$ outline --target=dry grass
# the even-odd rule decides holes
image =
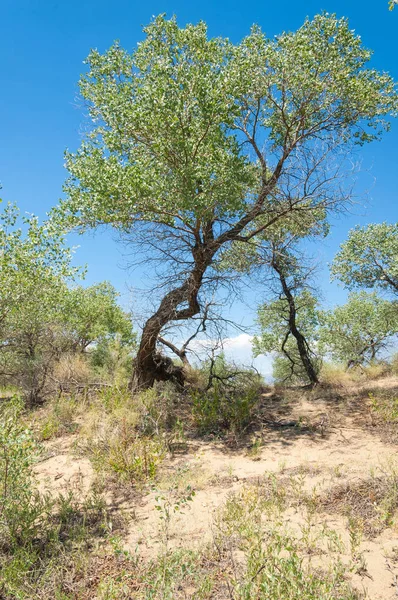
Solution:
[[[339,387],[346,387],[350,386],[353,382],[357,382],[359,380],[357,372],[353,371],[348,371],[340,365],[330,364],[327,363],[323,365],[320,374],[320,380],[327,385]]]
[[[398,507],[398,473],[391,470],[389,474],[371,477],[355,483],[351,482],[346,482],[333,488],[318,500],[319,504],[326,512],[331,514],[335,513],[361,520],[364,534],[371,538],[381,533],[384,529],[393,525]]]

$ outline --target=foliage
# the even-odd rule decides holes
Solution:
[[[395,424],[398,423],[398,397],[394,393],[385,391],[387,392],[375,394],[373,393],[369,394],[369,398],[371,403],[371,409],[375,416],[376,416],[386,423],[391,423]]]
[[[388,76],[363,68],[371,55],[349,28],[345,19],[338,20],[333,15],[321,15],[306,23],[295,33],[287,33],[269,41],[256,26],[241,44],[235,46],[225,38],[208,39],[204,22],[179,29],[175,19],[167,20],[161,15],[143,30],[146,36],[133,53],[129,54],[116,44],[103,55],[94,49],[88,57],[89,72],[80,80],[81,93],[89,103],[91,117],[97,125],[77,153],[67,155],[67,164],[72,176],[67,186],[69,197],[63,208],[71,214],[80,215],[79,221],[88,226],[106,222],[121,226],[139,220],[172,222],[174,215],[199,217],[213,205],[221,215],[244,208],[245,202],[242,196],[249,186],[255,186],[255,170],[241,153],[234,130],[245,113],[243,99],[249,103],[261,101],[259,123],[270,130],[270,138],[276,145],[283,142],[286,132],[286,116],[291,132],[314,135],[324,130],[321,124],[335,122],[344,131],[363,141],[373,138],[386,126],[381,117],[396,107],[393,83]],[[280,93],[287,80],[287,115],[279,111]],[[366,131],[359,119],[367,120],[370,129]]]
[[[59,313],[58,307],[62,300],[67,280],[71,281],[77,274],[78,270],[70,266],[71,251],[65,247],[61,230],[53,223],[39,224],[37,218],[32,216],[19,219],[19,212],[16,206],[9,203],[0,215],[0,374],[3,384],[16,383],[21,386],[31,401],[35,400],[42,390],[49,362],[55,352],[50,349],[56,338],[63,338],[63,333],[55,318]],[[37,350],[39,346],[45,347],[42,352]]]
[[[287,494],[275,481],[275,488],[268,491],[267,487],[246,486],[238,493],[229,497],[219,517],[217,543],[231,552],[232,547],[244,554],[244,561],[241,569],[235,571],[232,581],[233,597],[242,600],[253,598],[266,598],[271,600],[283,598],[317,600],[333,598],[343,600],[353,600],[361,597],[344,580],[345,567],[330,554],[330,560],[322,562],[322,571],[318,570],[308,561],[303,559],[303,544],[308,546],[308,554],[317,552],[316,539],[312,539],[302,524],[299,536],[292,534],[283,517],[283,494]],[[314,534],[315,524],[311,520],[309,509],[302,507],[303,511],[310,524],[309,528]],[[294,494],[295,500],[301,492],[300,484]],[[329,533],[324,529],[325,537]]]
[[[261,378],[255,373],[242,367],[238,367],[228,364],[222,353],[209,363],[205,362],[202,368],[209,376],[209,383],[206,390],[193,390],[191,394],[193,405],[193,417],[196,425],[202,433],[216,433],[226,429],[236,433],[242,432],[252,421],[259,398],[261,387]]]
[[[13,205],[8,205],[0,216],[0,380],[3,385],[16,384],[24,393],[30,404],[34,404],[47,395],[50,378],[57,363],[67,354],[83,352],[94,342],[104,344],[120,334],[121,344],[133,346],[134,336],[130,319],[117,304],[117,293],[109,283],[103,283],[86,288],[69,286],[80,271],[70,265],[71,251],[65,247],[60,228],[53,223],[39,224],[35,217],[24,218],[18,228],[18,209]]]
[[[97,472],[111,475],[115,481],[130,484],[141,484],[154,478],[167,450],[165,438],[161,434],[164,423],[162,409],[163,402],[159,402],[158,413],[155,406],[150,406],[157,401],[152,389],[145,393],[143,399],[138,396],[132,396],[128,390],[110,387],[99,393],[97,398],[86,411],[86,422],[80,433],[79,449],[88,456]],[[153,398],[147,398],[152,393]]]
[[[100,345],[111,339],[117,334],[119,338],[119,343],[124,345],[133,344],[135,338],[129,317],[120,307],[117,303],[118,294],[113,286],[107,281],[87,287],[79,286],[71,288],[67,293],[62,308],[65,315],[65,324],[68,329],[71,347],[75,351],[84,351],[94,342]]]
[[[328,212],[346,200],[334,184],[336,171],[329,163],[338,156],[337,148],[346,150],[350,143],[364,143],[379,137],[388,126],[387,116],[396,112],[397,98],[394,83],[388,75],[366,67],[371,55],[345,21],[327,13],[306,21],[296,33],[284,33],[270,41],[257,26],[237,45],[224,38],[209,38],[205,22],[180,28],[175,20],[157,16],[144,30],[145,38],[131,54],[116,44],[103,54],[94,49],[87,59],[88,71],[80,80],[80,91],[89,108],[93,126],[77,153],[67,153],[66,161],[70,176],[65,188],[67,198],[53,214],[64,223],[82,230],[110,223],[151,260],[159,261],[158,273],[167,289],[155,315],[145,324],[135,366],[135,384],[138,390],[152,385],[154,381],[177,376],[176,368],[171,374],[157,360],[156,342],[166,324],[191,318],[200,312],[199,293],[203,286],[215,285],[219,278],[211,274],[222,251],[233,242],[247,242],[293,215],[299,220],[318,211]]]
[[[324,311],[322,318],[322,325],[320,333],[320,343],[325,352],[329,352],[334,360],[345,363],[349,367],[366,364],[375,359],[383,349],[387,348],[392,339],[398,332],[398,315],[396,305],[379,297],[376,293],[356,292],[350,294],[348,302],[344,305],[338,306],[332,311]]]
[[[134,341],[128,342],[119,332],[114,335],[99,340],[90,351],[90,363],[99,374],[100,376],[113,385],[124,387],[131,377],[131,367],[136,348]]]
[[[37,533],[38,529],[37,520],[44,508],[44,504],[34,491],[31,468],[37,452],[37,448],[31,431],[21,424],[22,404],[15,396],[2,406],[0,417],[0,546],[13,546],[24,543]]]
[[[389,224],[385,222],[378,224],[370,224],[365,227],[357,227],[350,231],[347,241],[342,244],[340,251],[335,258],[332,267],[332,275],[339,279],[350,289],[355,287],[378,288],[395,294],[398,293],[398,224]]]

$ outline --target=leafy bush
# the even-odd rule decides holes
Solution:
[[[105,502],[101,496],[93,492],[86,497],[77,499],[71,491],[54,498],[40,495],[36,488],[32,468],[38,452],[38,447],[34,441],[32,432],[24,427],[22,416],[22,403],[18,398],[13,398],[2,406],[0,420],[0,597],[6,600],[24,600],[54,598],[70,599],[80,597],[71,591],[71,582],[74,578],[84,584],[82,574],[92,539],[107,536],[112,528]],[[117,520],[112,527],[118,529]]]
[[[34,489],[31,468],[37,452],[37,448],[32,432],[21,423],[21,416],[22,408],[20,400],[14,396],[2,409],[0,423],[0,542],[2,546],[14,546],[22,543],[31,538],[37,533],[39,525],[37,519],[46,509],[46,503]]]
[[[165,440],[159,435],[160,429],[162,412],[156,413],[155,408],[156,390],[150,390],[134,398],[126,389],[109,388],[100,392],[96,400],[92,404],[86,416],[85,423],[81,431],[82,441],[79,445],[80,449],[90,458],[96,471],[114,475],[117,480],[134,484],[143,482],[154,477],[166,451]],[[157,406],[162,407],[160,399]]]
[[[201,432],[216,432],[223,429],[241,432],[250,424],[258,401],[261,388],[261,379],[255,372],[230,365],[226,362],[224,356],[220,355],[209,365],[204,365],[203,370],[207,370],[209,384],[204,391],[198,390],[191,392],[193,404],[192,410],[195,423]]]

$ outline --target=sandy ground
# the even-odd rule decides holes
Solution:
[[[129,499],[122,498],[117,506],[128,514],[129,521],[125,544],[128,549],[145,557],[153,556],[159,551],[162,541],[159,513],[155,508],[159,494],[167,498],[168,491],[175,481],[191,484],[197,494],[181,514],[174,514],[170,524],[169,539],[170,547],[196,547],[211,539],[216,511],[230,494],[239,491],[242,486],[262,481],[271,472],[285,478],[299,471],[302,475],[304,488],[327,495],[332,488],[345,482],[356,483],[398,461],[397,448],[371,430],[366,410],[354,401],[339,407],[329,398],[323,398],[321,390],[311,401],[299,399],[287,408],[270,401],[265,412],[265,425],[261,433],[262,447],[254,456],[249,455],[247,448],[214,441],[188,441],[186,452],[166,461],[156,488]],[[392,557],[398,545],[397,528],[386,529],[377,537],[363,540],[360,548],[366,561],[367,574],[353,575],[353,583],[367,593],[369,598],[376,600],[398,599],[398,565]],[[71,435],[46,444],[47,455],[36,467],[41,491],[63,492],[71,486],[84,491],[89,489],[94,477],[90,461],[85,458],[75,458],[72,448],[75,436]],[[318,516],[340,534],[344,542],[348,542],[347,520],[344,516],[324,513]],[[303,518],[299,508],[287,511],[286,520],[294,526]],[[293,419],[311,425],[300,429],[281,426]],[[398,379],[384,382],[384,388],[398,386]],[[270,414],[280,427],[267,427]],[[114,495],[109,495],[109,504],[117,503]],[[367,390],[356,389],[357,396]]]

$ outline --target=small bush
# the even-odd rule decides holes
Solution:
[[[371,409],[373,416],[385,423],[390,424],[394,424],[398,423],[398,397],[394,394],[388,391],[384,391],[376,394],[369,394],[369,398],[371,402]]]
[[[398,472],[394,465],[390,465],[378,476],[373,476],[358,482],[349,482],[332,488],[321,501],[321,505],[330,513],[339,513],[355,519],[361,520],[364,533],[369,537],[373,537],[379,534],[387,527],[391,527],[395,522],[398,505]]]
[[[201,433],[216,433],[223,430],[233,431],[238,433],[243,431],[252,421],[254,410],[258,402],[258,390],[249,390],[244,393],[227,393],[217,387],[209,392],[195,392],[192,394],[193,406],[193,415],[195,424]]]
[[[64,396],[60,396],[51,401],[46,408],[44,418],[39,420],[39,437],[43,441],[69,433],[72,433],[76,431],[78,426],[74,421],[78,408],[78,404],[74,398]]]
[[[379,379],[388,375],[390,371],[390,366],[385,362],[374,362],[367,365],[363,368],[363,374],[367,380],[375,380]]]
[[[165,454],[165,446],[163,438],[158,435],[143,435],[140,429],[143,423],[141,409],[128,395],[115,393],[111,395],[110,391],[101,395],[102,404],[96,403],[91,410],[81,431],[83,441],[79,445],[80,449],[90,458],[97,472],[103,472],[114,475],[118,481],[134,484],[141,483],[156,476],[157,469]]]
[[[94,374],[90,366],[88,358],[84,354],[80,353],[78,354],[64,354],[56,364],[53,369],[52,380],[54,384],[54,387],[60,391],[65,391],[70,393],[78,391],[86,386],[93,381]]]
[[[391,358],[390,363],[390,367],[392,375],[397,376],[398,376],[398,353],[395,353]]]
[[[158,435],[166,431],[170,431],[175,425],[177,420],[176,413],[176,408],[177,402],[180,398],[180,395],[173,384],[169,382],[163,383],[158,381],[152,388],[144,391],[137,395],[134,399],[135,409],[139,415],[137,427],[143,434],[149,435],[154,434]]]
[[[46,502],[40,498],[34,488],[31,468],[37,453],[37,448],[32,432],[21,424],[22,405],[20,400],[15,397],[4,405],[1,412],[0,427],[0,542],[2,546],[13,546],[24,542],[36,534],[38,526],[37,519],[46,508]]]
[[[201,433],[217,432],[223,430],[229,430],[238,433],[243,431],[252,421],[261,391],[261,379],[258,374],[248,370],[238,369],[232,365],[228,365],[222,355],[214,361],[208,374],[208,388],[202,391],[198,390],[191,392],[193,417],[195,424]]]
[[[354,382],[358,380],[358,373],[354,370],[347,371],[344,366],[332,363],[324,363],[321,370],[320,375],[320,380],[324,383],[333,386],[341,387],[348,386]]]

